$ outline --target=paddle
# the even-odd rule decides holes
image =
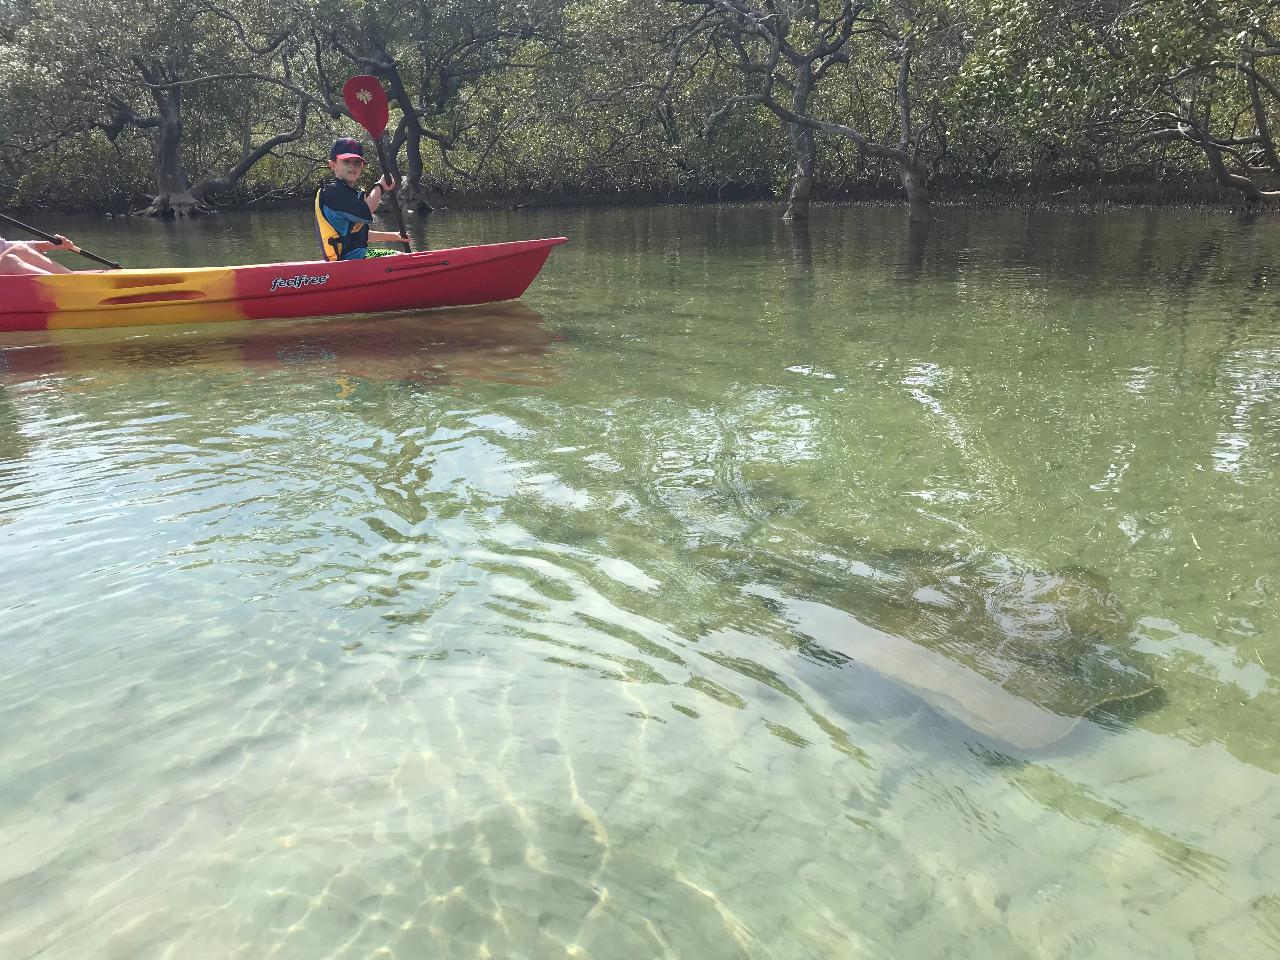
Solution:
[[[362,75],[350,78],[343,86],[344,100],[353,117],[370,135],[376,146],[382,171],[389,176],[393,175],[383,139],[389,116],[388,104],[385,92],[379,80],[375,77]],[[394,219],[401,235],[408,236],[398,198],[393,196]],[[404,244],[407,253],[412,250],[407,240]]]
[[[57,237],[0,213],[0,221],[19,228],[51,243],[58,243]],[[88,251],[82,249],[74,251],[88,259],[104,265],[112,269],[122,269],[120,264],[98,256]]]

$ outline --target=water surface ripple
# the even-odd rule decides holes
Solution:
[[[436,245],[563,233],[572,237],[522,304],[408,315],[243,326],[20,335],[0,343],[0,904],[0,955],[9,958],[360,958],[1273,957],[1280,949],[1279,541],[1280,349],[1272,275],[1280,228],[1218,216],[941,213],[926,230],[890,210],[821,208],[807,229],[782,226],[771,209],[696,209],[442,214],[422,238]],[[80,241],[142,261],[308,256],[298,214],[218,217],[200,248],[156,224],[69,224]]]

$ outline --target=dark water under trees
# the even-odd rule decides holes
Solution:
[[[11,958],[650,957],[1270,957],[1280,950],[1280,269],[1280,223],[1170,213],[982,214],[941,209],[930,228],[908,228],[900,209],[819,209],[807,231],[787,228],[770,208],[443,213],[430,225],[433,245],[568,234],[522,304],[398,317],[10,338],[0,357],[0,727],[0,955]],[[56,226],[129,265],[247,262],[312,256],[306,213],[222,216],[194,224],[65,222]]]

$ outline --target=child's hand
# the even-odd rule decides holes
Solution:
[[[379,183],[380,186],[384,193],[396,190],[396,182],[389,174],[383,176]]]
[[[50,243],[50,250],[79,253],[79,248],[71,241],[63,235],[55,235],[55,241]]]

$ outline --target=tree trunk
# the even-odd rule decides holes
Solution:
[[[1273,173],[1280,173],[1280,157],[1277,153],[1276,147],[1272,137],[1265,107],[1262,100],[1258,82],[1255,76],[1249,74],[1248,81],[1248,87],[1255,118],[1255,126],[1265,158]],[[1255,66],[1250,62],[1251,67]]]
[[[180,155],[183,126],[181,117],[182,99],[181,86],[164,89],[152,89],[152,96],[156,106],[159,121],[155,153],[156,178],[158,193],[144,213],[148,216],[170,219],[177,217],[196,216],[206,211],[191,193],[190,182]],[[158,70],[143,74],[151,82],[155,82],[147,74],[157,77],[162,75]]]
[[[387,80],[392,100],[400,106],[402,114],[403,135],[406,148],[407,174],[398,188],[395,197],[402,210],[407,208],[423,213],[431,212],[432,207],[426,197],[426,192],[422,182],[423,167],[421,155],[421,143],[424,135],[418,110],[409,93],[397,68],[393,61],[380,72]],[[398,150],[394,150],[390,158],[393,167],[398,164]]]
[[[918,159],[914,158],[899,164],[899,176],[907,194],[911,221],[925,221],[929,220],[930,197],[927,185],[928,170]]]
[[[897,92],[899,109],[900,135],[899,149],[905,158],[898,165],[900,179],[906,191],[910,210],[910,222],[926,221],[929,217],[929,194],[927,184],[928,171],[913,148],[913,126],[912,115],[913,101],[910,88],[910,77],[912,53],[908,40],[904,39],[900,54]]]
[[[786,209],[782,219],[790,221],[806,219],[809,214],[810,201],[814,180],[815,155],[816,155],[814,136],[812,130],[791,123],[790,133],[793,153],[796,163]]]
[[[421,215],[429,214],[433,208],[427,197],[427,191],[422,181],[424,171],[421,150],[421,136],[416,124],[411,123],[406,140],[406,168],[405,182],[402,187],[401,203],[405,208]]]
[[[788,125],[793,154],[796,163],[786,209],[783,216],[784,220],[792,221],[806,219],[809,214],[810,200],[815,178],[814,174],[816,155],[814,132],[812,128],[792,122]],[[791,109],[795,114],[804,115],[807,107],[807,100],[814,86],[812,70],[806,67],[800,71],[792,101]]]
[[[1240,191],[1244,196],[1247,204],[1254,205],[1275,197],[1275,193],[1262,191],[1253,180],[1248,177],[1232,173],[1226,168],[1222,155],[1222,151],[1210,138],[1207,132],[1200,143],[1212,172],[1221,185]]]

